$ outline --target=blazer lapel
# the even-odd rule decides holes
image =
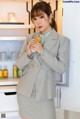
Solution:
[[[47,38],[45,43],[44,44],[44,48],[47,48],[49,50],[54,46],[57,41],[59,36],[58,36],[57,32],[53,29],[50,34]]]

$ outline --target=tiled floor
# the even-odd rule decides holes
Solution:
[[[65,111],[57,108],[56,111],[56,119],[80,119],[80,112],[77,112]]]
[[[74,112],[68,111],[64,111],[64,119],[80,119],[80,112]]]

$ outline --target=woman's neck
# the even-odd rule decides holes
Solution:
[[[52,30],[52,29],[51,25],[48,29],[42,32],[39,33],[45,34],[44,35]]]

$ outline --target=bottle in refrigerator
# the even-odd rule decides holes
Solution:
[[[3,77],[3,73],[2,66],[0,66],[0,79],[4,78]]]
[[[13,78],[18,78],[18,69],[16,65],[13,65]]]
[[[18,77],[21,77],[23,73],[22,69],[18,69]]]
[[[7,66],[4,66],[3,73],[3,78],[8,78],[8,70]]]

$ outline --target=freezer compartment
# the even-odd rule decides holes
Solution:
[[[0,119],[21,119],[21,117],[20,117],[18,112],[16,111],[12,112],[4,112],[0,113]]]
[[[1,86],[0,89],[0,113],[4,112],[13,111],[18,111],[19,110],[18,105],[17,99],[16,86]]]

